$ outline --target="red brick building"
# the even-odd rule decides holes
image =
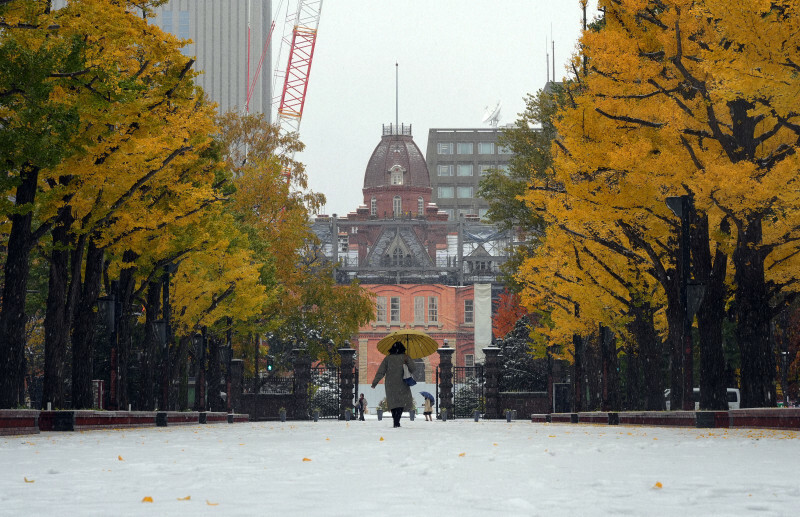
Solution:
[[[469,366],[482,361],[481,349],[491,343],[491,299],[501,288],[497,282],[498,267],[506,258],[506,252],[511,243],[511,235],[479,221],[477,216],[459,218],[453,221],[432,202],[430,174],[424,157],[413,140],[410,126],[397,126],[383,126],[381,139],[368,161],[364,176],[363,204],[345,217],[318,216],[313,224],[313,229],[323,243],[324,252],[336,265],[337,280],[344,283],[356,278],[375,295],[377,307],[375,319],[362,328],[351,344],[357,351],[360,390],[370,383],[383,356],[376,348],[376,343],[390,332],[407,328],[426,331],[442,346],[445,342],[456,350],[453,360],[456,366]],[[438,354],[422,359],[419,382],[434,383],[438,358]]]

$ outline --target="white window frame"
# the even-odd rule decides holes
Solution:
[[[425,324],[425,296],[414,296],[414,324]]]
[[[478,155],[491,155],[495,154],[495,144],[492,142],[478,142]]]
[[[390,297],[390,323],[400,323],[400,297]]]
[[[472,177],[473,175],[474,167],[472,163],[466,164],[458,164],[457,169],[457,176],[464,177]]]
[[[439,319],[438,318],[438,297],[434,296],[428,296],[428,323],[438,323]]]
[[[393,212],[395,217],[399,217],[403,214],[402,207],[402,198],[399,196],[394,196],[393,201]]]
[[[464,324],[474,324],[474,299],[464,299]]]
[[[370,214],[374,216],[377,215],[377,199],[374,197],[371,198],[370,207]]]
[[[390,171],[390,179],[391,185],[403,185],[403,173],[402,169],[398,166],[391,168]]]
[[[424,200],[422,197],[418,197],[418,215],[420,215],[420,216],[424,214]]]
[[[450,177],[454,175],[454,166],[451,164],[438,164],[437,167],[437,176],[442,177]]]
[[[450,155],[454,154],[453,151],[453,142],[439,142],[437,146],[437,154],[442,155]]]
[[[377,296],[376,299],[376,321],[379,323],[387,323],[387,298],[384,296]]]
[[[453,199],[455,196],[455,188],[452,186],[438,186],[437,190],[438,198],[443,199]]]
[[[456,153],[460,155],[469,155],[474,154],[474,144],[471,142],[458,142],[456,146]]]
[[[462,199],[469,199],[474,198],[474,186],[458,186],[456,192],[457,198]],[[468,193],[468,196],[463,194]]]

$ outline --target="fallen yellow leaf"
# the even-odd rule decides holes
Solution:
[[[124,461],[124,460],[120,454],[118,457],[119,462],[120,461]]]
[[[190,495],[182,498],[177,498],[177,500],[182,501],[186,501],[190,500],[191,496]]]
[[[384,441],[384,438],[382,437],[381,436],[379,441]]]
[[[307,462],[313,461],[310,458],[304,457],[302,461]]]
[[[664,488],[661,482],[656,482],[653,488],[658,489]]]
[[[144,503],[153,503],[153,500],[151,496],[145,496],[142,500],[141,502]]]
[[[493,443],[493,446],[497,446],[498,444],[497,443]]]
[[[459,457],[463,457],[465,456],[465,452],[463,452],[459,454]]]
[[[207,500],[206,499],[206,504],[210,506],[216,506],[220,503],[213,503]]]
[[[28,477],[24,477],[25,484],[26,483],[33,483],[36,481],[32,479],[30,480],[26,478]]]

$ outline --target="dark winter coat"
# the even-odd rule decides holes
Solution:
[[[371,386],[375,387],[381,379],[385,377],[385,387],[387,407],[390,409],[401,407],[407,412],[415,408],[414,402],[410,388],[403,380],[403,364],[407,365],[411,373],[414,374],[414,362],[405,354],[390,354],[384,358],[379,367]]]

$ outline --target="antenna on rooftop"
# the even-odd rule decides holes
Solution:
[[[485,108],[484,116],[482,120],[483,123],[488,123],[492,127],[497,127],[500,119],[501,102],[498,100],[495,106],[490,109],[488,105]]]
[[[547,36],[546,38],[546,42],[545,46],[546,52],[546,56],[547,76],[547,82],[550,82],[550,58],[548,50],[547,40]]]
[[[395,127],[398,128],[399,126],[399,70],[399,66],[396,61],[396,120]]]

